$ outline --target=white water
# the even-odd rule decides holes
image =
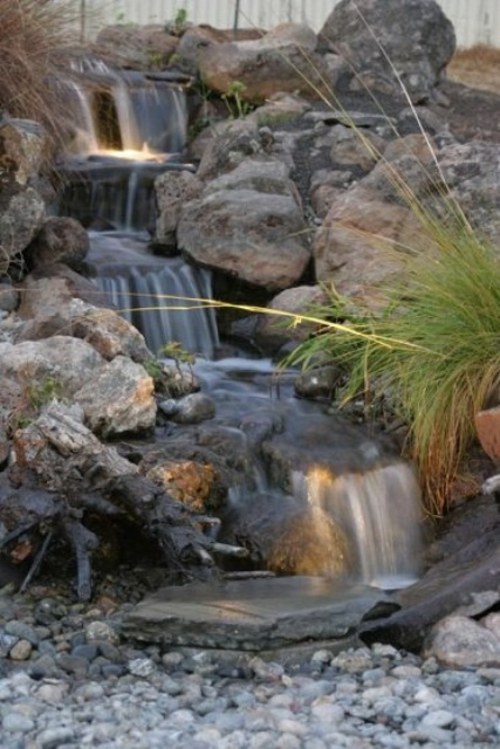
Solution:
[[[214,311],[202,308],[195,302],[180,301],[187,298],[194,300],[211,298],[211,281],[209,272],[188,265],[180,258],[167,259],[153,255],[146,250],[147,240],[142,236],[116,232],[89,233],[91,248],[86,260],[97,271],[96,282],[119,312],[142,332],[150,349],[156,354],[165,343],[178,340],[185,349],[193,353],[211,357],[218,343],[218,337]]]
[[[326,514],[341,528],[348,540],[353,559],[354,570],[361,582],[388,590],[407,586],[419,578],[422,553],[420,489],[412,467],[404,462],[399,461],[354,473],[349,472],[334,476],[330,471],[313,466],[307,473],[296,472],[294,476],[295,493],[306,500],[320,521],[322,514]]]

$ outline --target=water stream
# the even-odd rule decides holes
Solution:
[[[319,575],[336,575],[340,569],[360,581],[387,589],[406,586],[418,576],[421,556],[419,489],[412,469],[395,455],[390,459],[366,433],[324,412],[324,406],[295,399],[288,380],[282,381],[278,392],[273,386],[273,368],[270,362],[241,358],[213,361],[219,343],[214,311],[188,309],[171,297],[210,298],[211,281],[209,272],[187,265],[180,257],[166,258],[154,255],[148,247],[147,228],[154,220],[153,182],[164,170],[188,168],[180,158],[186,138],[186,108],[183,87],[164,79],[149,79],[139,73],[117,73],[96,60],[80,63],[80,71],[88,74],[87,82],[70,84],[78,125],[64,169],[69,183],[59,207],[60,214],[76,216],[89,230],[91,248],[88,260],[96,275],[96,284],[106,293],[111,304],[142,331],[151,350],[158,353],[162,345],[176,339],[189,351],[202,356],[195,368],[198,379],[217,404],[215,423],[237,431],[246,447],[252,436],[248,424],[260,421],[259,413],[281,425],[273,438],[275,447],[283,439],[283,453],[291,455],[289,474],[284,486],[264,462],[257,442],[252,478],[244,477],[230,492],[230,508],[244,525],[247,509],[263,507],[263,515],[276,517],[278,530],[286,508],[294,526],[294,535],[280,535],[281,530],[262,532],[282,539],[280,550],[269,555],[295,557],[297,570]]]

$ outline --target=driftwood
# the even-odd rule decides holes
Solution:
[[[0,541],[0,553],[6,554],[19,547],[20,539],[37,535],[38,543],[27,541],[26,555],[33,550],[32,563],[22,587],[31,581],[49,550],[54,536],[63,536],[69,543],[76,558],[78,598],[85,601],[91,597],[91,555],[101,542],[98,536],[85,525],[86,515],[128,520],[149,538],[170,571],[189,576],[200,572],[202,567],[215,565],[210,551],[219,554],[244,555],[243,548],[218,544],[213,538],[213,529],[216,524],[212,519],[191,514],[185,507],[139,473],[136,466],[121,456],[113,446],[101,443],[83,423],[81,410],[76,406],[68,407],[53,403],[31,425],[17,431],[14,437],[15,466],[8,473],[4,471],[0,485],[0,524],[4,531]]]

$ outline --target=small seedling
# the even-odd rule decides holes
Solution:
[[[249,114],[253,109],[252,104],[242,98],[248,87],[241,81],[236,80],[231,82],[226,93],[221,97],[224,101],[232,118],[242,118]]]

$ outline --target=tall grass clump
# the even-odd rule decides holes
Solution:
[[[68,66],[64,54],[75,47],[77,10],[73,1],[55,2],[51,0],[0,0],[0,113],[4,112],[13,117],[32,119],[42,124],[56,142],[60,141],[65,126],[64,103],[55,83]]]
[[[414,253],[407,262],[403,280],[386,291],[386,304],[377,312],[366,309],[358,301],[355,306],[330,288],[328,304],[311,310],[311,314],[324,320],[324,325],[315,336],[298,346],[287,362],[309,366],[320,361],[334,360],[344,368],[347,379],[345,401],[361,394],[371,399],[388,395],[392,407],[406,422],[409,431],[407,454],[417,462],[429,510],[440,515],[447,505],[467,451],[474,439],[474,414],[483,407],[500,378],[500,264],[492,249],[465,226],[431,222],[422,226],[434,248],[428,253]],[[332,320],[344,321],[345,326],[332,325]]]
[[[432,513],[441,514],[449,503],[475,435],[474,417],[500,382],[500,257],[480,233],[472,228],[456,199],[451,195],[431,138],[427,134],[409,94],[396,68],[355,2],[357,12],[392,72],[401,94],[413,112],[417,128],[424,137],[430,157],[427,164],[419,164],[428,186],[424,195],[417,194],[394,164],[385,161],[383,154],[374,154],[385,166],[386,176],[399,200],[409,209],[419,227],[418,247],[394,247],[394,243],[379,236],[364,238],[391,255],[396,252],[405,259],[404,270],[385,292],[385,300],[376,312],[364,300],[343,298],[332,286],[326,289],[328,304],[307,310],[308,318],[323,321],[317,334],[298,346],[284,364],[298,364],[305,368],[316,366],[318,362],[333,361],[343,366],[346,374],[345,402],[361,394],[370,399],[387,396],[393,408],[405,421],[408,427],[407,454],[414,459],[418,467],[427,507]],[[330,96],[321,96],[324,103],[341,110],[370,154],[373,148],[361,129],[357,127],[332,90]],[[499,58],[490,48],[478,47],[471,56],[496,64]],[[351,69],[359,84],[385,115],[375,95]]]

